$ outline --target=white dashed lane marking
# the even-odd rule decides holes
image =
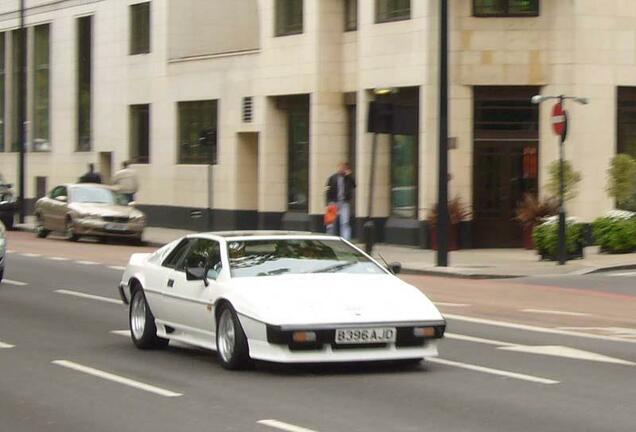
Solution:
[[[53,364],[77,371],[100,378],[125,385],[162,396],[167,397],[179,397],[184,394],[175,392],[151,385],[140,382],[132,379],[96,369],[66,360],[57,360],[52,362]]]
[[[20,255],[27,257],[39,257],[43,256],[41,254],[29,253],[21,253]]]
[[[49,260],[56,261],[67,261],[71,260],[69,258],[61,257],[48,257]]]
[[[55,293],[62,294],[81,298],[99,301],[109,303],[122,305],[123,303],[122,301],[114,298],[106,297],[99,296],[75,291],[67,290],[56,290]]]
[[[471,306],[470,304],[456,303],[439,302],[435,302],[433,303],[437,306],[448,307],[467,307]]]
[[[29,284],[27,283],[13,280],[9,279],[3,279],[2,282],[3,283],[10,285],[19,286],[26,286]]]
[[[261,420],[256,423],[276,429],[289,432],[317,432],[317,431],[298,426],[272,419],[268,419],[264,420]]]
[[[130,330],[114,330],[110,332],[110,333],[115,335],[129,337],[131,336],[131,334]]]
[[[98,263],[91,261],[74,261],[78,264],[87,265],[97,265]]]
[[[113,270],[117,270],[122,271],[126,269],[126,267],[122,266],[111,266],[107,267]]]
[[[568,316],[577,316],[581,317],[586,316],[590,316],[590,314],[586,313],[575,312],[556,310],[534,309],[522,309],[521,312],[537,314],[557,315]]]
[[[465,369],[478,372],[526,381],[536,383],[549,385],[554,384],[559,384],[560,382],[556,380],[513,372],[480,366],[467,363],[457,362],[439,358],[429,358],[426,362]]]
[[[16,346],[0,341],[0,349],[8,349],[13,348]]]

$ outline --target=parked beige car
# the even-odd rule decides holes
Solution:
[[[143,231],[146,223],[145,215],[126,201],[125,197],[109,186],[98,184],[67,184],[54,187],[48,195],[38,200],[35,205],[36,229],[36,235],[41,238],[45,237],[51,232],[62,232],[68,240],[75,241],[81,236],[90,236],[105,239],[109,237],[127,238],[141,244]]]

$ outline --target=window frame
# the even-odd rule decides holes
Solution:
[[[280,37],[298,35],[304,33],[305,15],[305,9],[304,0],[275,0],[274,9],[274,37]],[[284,20],[280,17],[282,16],[280,11],[282,6],[288,6],[290,1],[300,1],[301,16],[299,29],[294,28],[290,29],[289,23],[284,23]]]
[[[75,110],[75,135],[75,152],[81,153],[92,152],[94,141],[93,131],[94,124],[93,120],[94,108],[94,90],[95,34],[94,15],[79,16],[75,20],[75,74],[76,105]],[[91,36],[88,41],[81,36],[82,30],[82,26],[85,22]],[[86,94],[88,99],[88,106],[86,114],[82,112],[82,100],[83,94]],[[83,53],[88,55],[88,65],[82,64],[82,46],[87,50]],[[87,131],[83,131],[83,119],[87,124]],[[82,136],[82,132],[87,132],[87,137]],[[87,86],[87,93],[81,93],[86,90],[83,86]],[[87,142],[83,143],[83,138],[87,138]]]
[[[152,10],[151,1],[144,1],[142,2],[134,3],[129,5],[129,56],[148,54],[152,52]],[[147,21],[143,23],[146,27],[146,31],[143,35],[144,39],[143,43],[135,42],[135,36],[139,36],[142,34],[134,32],[135,25],[134,18],[138,18],[142,15],[139,12],[143,10],[144,7],[147,7],[147,13],[146,17]]]
[[[59,196],[66,196],[68,199],[68,194],[67,187],[62,185],[57,185],[59,186],[54,187],[49,194],[49,198],[52,199],[54,199]],[[55,195],[55,193],[58,189],[63,191],[64,193],[59,195]]]
[[[477,0],[472,0],[472,16],[479,18],[532,18],[540,16],[541,8],[540,6],[541,0],[533,0],[536,4],[536,12],[524,14],[522,13],[510,13],[510,4],[512,0],[499,0],[505,2],[506,8],[506,12],[502,13],[479,13],[478,11]]]
[[[193,243],[194,238],[186,237],[179,242],[170,252],[162,262],[160,267],[176,270],[179,266],[182,261],[189,251]],[[177,252],[181,253],[174,263],[174,266],[168,263],[177,253]],[[181,252],[179,249],[183,244],[183,249]]]
[[[394,22],[400,21],[404,21],[412,19],[412,4],[411,0],[407,0],[409,1],[408,11],[408,15],[394,16],[393,17],[389,16],[382,17],[380,14],[380,2],[384,1],[388,2],[393,0],[375,0],[375,24]],[[387,9],[388,11],[388,4]]]

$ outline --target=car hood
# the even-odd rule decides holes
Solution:
[[[81,214],[94,214],[102,217],[106,216],[115,217],[138,217],[143,215],[143,213],[133,207],[127,206],[103,204],[91,203],[69,203],[68,208]]]
[[[310,275],[285,275],[266,277],[237,278],[231,281],[230,300],[238,312],[269,324],[284,325],[363,323],[428,321],[443,320],[442,315],[428,298],[418,289],[391,275],[322,274]]]

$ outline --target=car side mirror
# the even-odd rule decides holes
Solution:
[[[397,262],[393,262],[388,265],[388,269],[395,275],[399,274],[401,272],[402,268],[402,267],[401,263]]]
[[[203,266],[197,265],[201,262],[188,262],[185,269],[186,276],[186,280],[191,281],[199,281],[197,280],[203,281],[206,288],[209,284],[207,276],[208,270],[209,270],[207,265],[202,267]]]
[[[67,202],[67,196],[58,196],[54,198],[56,199],[55,200],[59,201],[60,202]]]

